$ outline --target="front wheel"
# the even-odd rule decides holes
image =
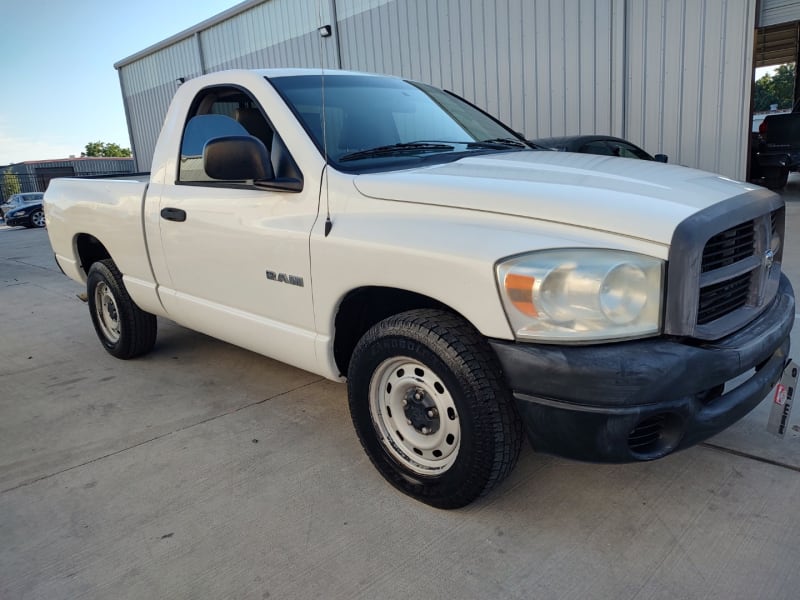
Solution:
[[[112,355],[121,359],[129,359],[145,354],[151,350],[155,342],[157,330],[156,316],[141,310],[130,297],[124,285],[121,273],[111,259],[94,262],[89,270],[87,281],[87,295],[92,321],[97,334],[104,348]]]
[[[463,320],[448,312],[428,309],[405,312],[380,322],[367,332],[356,346],[348,372],[348,391],[351,416],[362,446],[382,476],[394,486],[415,499],[439,508],[459,508],[487,493],[510,473],[520,454],[522,427],[497,361],[482,336]]]

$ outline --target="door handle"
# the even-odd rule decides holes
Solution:
[[[161,209],[161,218],[172,221],[181,222],[185,221],[187,217],[185,210],[174,208],[168,208]]]

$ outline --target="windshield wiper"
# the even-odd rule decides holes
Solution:
[[[430,142],[408,142],[383,146],[354,152],[343,155],[338,160],[342,162],[367,158],[373,158],[385,156],[391,156],[410,152],[423,151],[450,151],[454,150],[454,146],[449,144]]]
[[[490,139],[470,142],[467,147],[479,148],[502,149],[510,147],[519,148],[525,148],[530,146],[520,140],[509,138],[494,138]]]

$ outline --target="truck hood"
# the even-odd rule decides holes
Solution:
[[[699,170],[641,160],[547,151],[530,151],[468,157],[451,163],[394,172],[356,175],[354,184],[361,193],[372,198],[452,207],[504,214],[594,229],[668,245],[678,224],[692,214],[711,205],[759,188]]]

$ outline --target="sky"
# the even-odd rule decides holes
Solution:
[[[41,160],[79,156],[88,142],[99,141],[130,147],[118,75],[113,64],[238,4],[241,0],[0,0],[0,165],[32,160]]]

